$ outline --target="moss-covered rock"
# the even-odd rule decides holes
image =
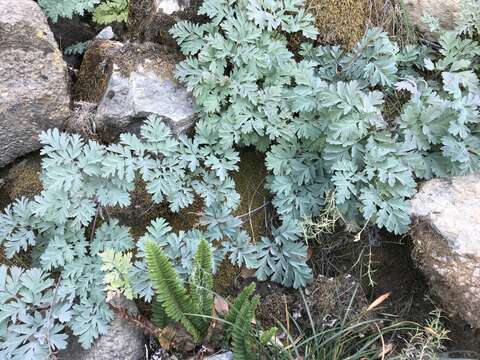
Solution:
[[[79,101],[85,101],[94,103],[98,103],[104,95],[109,81],[114,71],[118,71],[126,78],[130,77],[131,73],[140,67],[147,72],[152,72],[161,76],[172,77],[176,63],[181,59],[180,55],[169,48],[150,43],[139,44],[135,43],[123,43],[115,41],[101,40],[96,42],[86,51],[79,73],[77,82],[74,89],[75,99]]]

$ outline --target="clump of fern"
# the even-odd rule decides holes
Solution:
[[[235,360],[250,360],[256,358],[252,351],[253,337],[252,323],[254,319],[256,309],[260,301],[259,295],[252,296],[255,290],[255,283],[252,283],[242,291],[233,304],[225,318],[226,328],[226,337],[231,340],[232,348]]]
[[[181,323],[188,332],[193,336],[194,340],[198,342],[205,336],[212,313],[213,299],[212,253],[208,244],[205,240],[201,240],[195,258],[194,269],[190,279],[188,288],[183,285],[174,267],[169,259],[164,253],[161,247],[152,242],[147,242],[145,246],[147,266],[156,294],[156,299],[153,304],[153,311],[157,316],[163,312],[171,319]]]
[[[194,268],[187,285],[182,284],[176,271],[171,262],[160,247],[152,242],[147,242],[145,246],[147,265],[156,294],[156,299],[153,303],[154,322],[158,325],[165,320],[163,313],[170,319],[181,323],[186,330],[191,334],[197,343],[205,337],[212,317],[213,305],[213,294],[212,253],[209,245],[206,241],[202,240],[195,255]],[[224,319],[226,334],[225,338],[230,341],[235,360],[249,360],[257,358],[252,349],[254,341],[252,324],[255,317],[255,312],[261,298],[257,295],[253,296],[255,289],[255,283],[253,283],[244,289],[236,299]]]

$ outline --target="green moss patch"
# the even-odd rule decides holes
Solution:
[[[12,202],[19,198],[24,197],[31,199],[42,191],[43,187],[40,177],[42,171],[40,158],[38,154],[29,156],[20,162],[14,165],[9,169],[7,177],[7,182],[5,186],[5,190],[11,202]]]
[[[306,5],[308,10],[315,16],[316,24],[320,33],[319,40],[323,43],[333,44],[336,45],[340,44],[348,48],[353,47],[362,37],[366,29],[368,17],[367,8],[367,0],[307,0]]]

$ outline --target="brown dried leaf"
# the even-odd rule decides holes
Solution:
[[[254,269],[250,269],[243,267],[240,272],[240,277],[244,278],[242,279],[247,279],[254,278],[256,277],[255,272],[256,274],[256,270]]]
[[[229,310],[229,305],[227,302],[223,297],[219,296],[215,296],[214,301],[214,306],[215,310],[218,315],[225,315]]]
[[[389,293],[387,293],[380,296],[373,302],[369,305],[366,311],[368,312],[372,310],[380,305],[389,298],[391,294]]]
[[[378,358],[380,359],[384,359],[386,355],[393,351],[394,347],[395,346],[391,343],[390,343],[384,347],[382,351],[379,355]]]
[[[313,249],[310,245],[307,249],[307,261],[310,260],[313,255]]]
[[[173,341],[175,338],[176,333],[176,329],[172,326],[166,326],[166,327],[162,329],[158,340],[159,340],[160,346],[167,351],[171,349]]]

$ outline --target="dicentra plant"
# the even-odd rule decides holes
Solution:
[[[145,243],[147,239],[160,246],[182,276],[192,272],[195,254],[201,239],[225,243],[212,251],[218,260],[233,252],[237,263],[243,265],[248,254],[247,249],[233,245],[242,240],[241,221],[229,214],[238,205],[239,197],[227,172],[237,168],[238,154],[231,149],[222,147],[216,138],[198,136],[193,140],[181,135],[177,140],[172,136],[169,128],[156,118],[150,118],[143,126],[139,137],[132,134],[122,134],[119,143],[105,146],[93,141],[84,142],[79,135],[60,133],[57,129],[44,132],[39,139],[43,145],[42,179],[44,191],[32,200],[23,198],[8,206],[0,217],[0,240],[6,257],[11,258],[20,252],[30,251],[36,278],[45,279],[45,285],[32,296],[25,290],[31,287],[30,277],[22,274],[22,269],[11,268],[9,278],[5,267],[0,274],[0,350],[7,359],[25,359],[26,349],[33,347],[33,357],[41,347],[42,353],[65,347],[66,341],[53,341],[56,337],[38,338],[39,332],[62,331],[64,322],[87,349],[97,337],[106,332],[113,315],[105,300],[106,295],[103,283],[105,272],[112,272],[112,267],[125,268],[125,262],[107,251],[126,252],[136,249],[135,266],[131,269],[133,281],[128,287],[132,297],[139,296],[150,302],[153,295],[152,283],[146,270]],[[155,203],[167,202],[173,213],[193,203],[195,195],[202,198],[205,210],[201,220],[204,231],[195,230],[174,234],[164,219],[156,219],[147,230],[146,235],[135,244],[127,228],[108,215],[108,208],[113,206],[124,207],[130,204],[129,192],[133,190],[136,175],[142,177]],[[45,303],[52,300],[52,291],[48,290],[55,280],[59,291],[55,302],[49,307]],[[52,309],[58,301],[69,316],[57,315]],[[113,278],[113,284],[119,284],[120,278]],[[105,265],[98,254],[104,254]]]
[[[477,74],[480,46],[467,36],[470,32],[457,30],[440,33],[439,51],[411,45],[401,49],[380,29],[371,29],[354,49],[347,52],[338,47],[313,45],[316,32],[312,18],[303,8],[302,0],[206,0],[199,11],[212,20],[206,24],[179,23],[171,30],[187,57],[177,68],[177,76],[195,95],[200,117],[194,136],[175,139],[159,118],[149,118],[138,135],[122,134],[118,143],[106,146],[52,129],[41,136],[43,160],[43,192],[33,200],[20,199],[8,207],[0,218],[0,241],[8,258],[26,250],[32,254],[32,264],[50,285],[41,290],[51,299],[51,282],[71,293],[58,297],[70,316],[47,316],[51,308],[17,290],[30,287],[26,276],[15,276],[21,269],[0,278],[0,350],[7,359],[24,359],[25,350],[32,347],[52,352],[66,344],[39,338],[37,329],[60,332],[65,323],[87,348],[106,330],[112,314],[105,301],[104,276],[109,270],[98,255],[109,250],[124,254],[135,253],[134,264],[128,271],[132,281],[124,286],[132,296],[151,301],[154,293],[145,262],[145,243],[151,241],[162,249],[182,279],[186,279],[193,269],[194,257],[201,239],[208,241],[214,255],[212,270],[226,256],[237,265],[255,269],[260,281],[269,278],[286,286],[303,287],[312,277],[306,245],[301,236],[301,219],[318,217],[331,193],[344,220],[359,227],[371,224],[399,234],[406,232],[409,226],[409,199],[416,193],[416,179],[467,174],[480,168],[480,94]],[[253,242],[234,213],[240,200],[230,173],[238,170],[238,147],[252,145],[266,154],[266,166],[270,173],[267,184],[278,217],[259,241]],[[166,203],[173,212],[187,207],[200,197],[204,205],[198,228],[176,234],[164,219],[155,219],[135,244],[128,228],[109,216],[108,207],[128,207],[136,176],[142,178],[155,203]],[[398,115],[386,115],[386,101],[400,93],[408,99],[397,108]],[[120,257],[109,262],[125,263]]]
[[[310,276],[310,271],[303,266],[306,260],[306,248],[300,237],[299,225],[302,218],[319,216],[327,194],[335,194],[336,205],[345,221],[360,228],[369,223],[397,234],[405,233],[410,226],[409,200],[416,192],[416,180],[440,176],[451,176],[468,174],[480,168],[479,106],[480,94],[477,73],[480,48],[476,41],[459,35],[467,30],[441,31],[439,40],[440,50],[436,52],[421,46],[408,45],[401,50],[381,29],[370,29],[356,47],[349,51],[333,46],[315,46],[312,42],[304,41],[295,55],[291,50],[291,33],[314,39],[316,34],[311,16],[305,13],[299,0],[274,1],[222,0],[206,0],[199,13],[210,17],[211,23],[197,24],[186,21],[176,24],[171,31],[187,58],[177,66],[177,76],[194,94],[202,116],[197,129],[210,129],[218,134],[227,146],[254,145],[266,154],[266,165],[270,172],[267,186],[273,195],[273,203],[281,221],[280,229],[272,229],[273,238],[265,237],[255,245],[258,254],[257,275],[259,279],[271,278],[286,285],[303,286]],[[386,116],[386,103],[397,94],[405,94],[408,99],[397,107],[398,116]]]

